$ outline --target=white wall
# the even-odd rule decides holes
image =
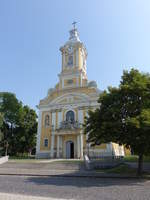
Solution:
[[[2,164],[8,161],[9,156],[3,156],[5,157],[1,157],[0,160],[0,164]]]

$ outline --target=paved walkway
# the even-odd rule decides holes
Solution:
[[[58,198],[44,197],[38,197],[25,195],[13,194],[4,193],[0,193],[0,200],[57,200],[57,199]],[[66,199],[61,199],[59,198],[58,200],[64,200]],[[68,199],[66,200],[71,200],[72,199]]]
[[[8,162],[4,164],[0,165],[0,175],[13,175],[32,176],[52,176],[71,177],[93,177],[97,178],[101,177],[120,178],[132,178],[136,176],[131,176],[129,177],[126,175],[113,174],[95,171],[89,171],[85,170],[83,162],[58,162],[48,162],[44,161],[44,162],[35,163],[25,162],[26,163],[18,162]],[[133,163],[129,163],[132,167],[136,167],[137,166]],[[146,167],[147,171],[149,171],[149,164],[147,164]]]

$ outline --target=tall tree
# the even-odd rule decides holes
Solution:
[[[0,130],[3,124],[3,116],[1,112],[0,115]]]
[[[2,131],[1,131],[3,123],[3,116],[1,112],[0,114],[0,156],[1,154],[2,146],[1,148],[2,144],[1,143],[2,143],[3,135]]]
[[[17,151],[23,153],[27,152],[30,153],[35,147],[36,143],[37,125],[37,117],[36,113],[32,108],[31,110],[28,106],[24,106],[23,109],[23,113],[21,118],[20,119],[19,125],[16,129],[16,140],[20,142],[19,143]]]
[[[150,75],[148,74],[141,73],[137,70],[133,69],[130,72],[124,71],[119,87],[115,88],[109,87],[108,91],[104,91],[100,96],[99,100],[100,108],[93,112],[91,111],[89,112],[89,116],[86,120],[85,125],[85,133],[89,133],[89,141],[94,145],[99,143],[108,142],[116,142],[120,144],[124,144],[132,149],[139,156],[138,165],[138,169],[137,173],[140,175],[142,172],[143,156],[150,153]]]
[[[7,149],[9,155],[16,155],[19,153],[24,153],[29,152],[29,148],[31,151],[35,146],[35,139],[37,124],[36,118],[37,118],[35,111],[31,109],[27,106],[22,106],[22,102],[18,101],[18,100],[14,94],[10,93],[0,93],[0,100],[1,98],[0,105],[0,113],[2,113],[3,117],[3,121],[1,129],[3,136],[1,140],[1,145],[3,148],[3,153],[5,150],[5,154],[7,154]]]
[[[0,111],[3,115],[3,127],[2,125],[3,139],[2,144],[6,151],[7,153],[8,143],[9,145],[9,153],[13,152],[12,149],[14,145],[15,148],[14,137],[15,139],[14,134],[15,134],[14,131],[18,124],[22,109],[22,103],[18,101],[18,100],[15,95],[16,94],[6,92],[2,92],[1,94],[0,92],[0,100],[1,98],[0,105]]]

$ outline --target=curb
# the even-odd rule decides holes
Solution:
[[[10,173],[0,173],[0,176],[20,176],[24,177],[22,176],[26,177],[24,176],[33,177],[56,177],[71,178],[99,178],[97,179],[102,178],[107,178],[105,179],[109,178],[108,179],[112,178],[113,180],[113,178],[116,179],[145,179],[150,180],[150,177],[144,176],[140,177],[134,176],[130,177],[132,176],[117,176],[113,175],[115,176],[111,175],[110,176],[102,175],[67,175],[57,174],[53,175],[52,173],[52,175],[46,174],[48,175],[44,174],[46,175],[36,174],[19,174],[15,173],[17,174],[13,173],[14,174]]]

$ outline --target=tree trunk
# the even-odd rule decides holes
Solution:
[[[138,164],[137,175],[140,176],[142,175],[143,169],[143,154],[140,154],[138,158]]]
[[[8,150],[8,149],[7,145],[5,151],[5,156],[7,156],[8,152],[7,154]]]

